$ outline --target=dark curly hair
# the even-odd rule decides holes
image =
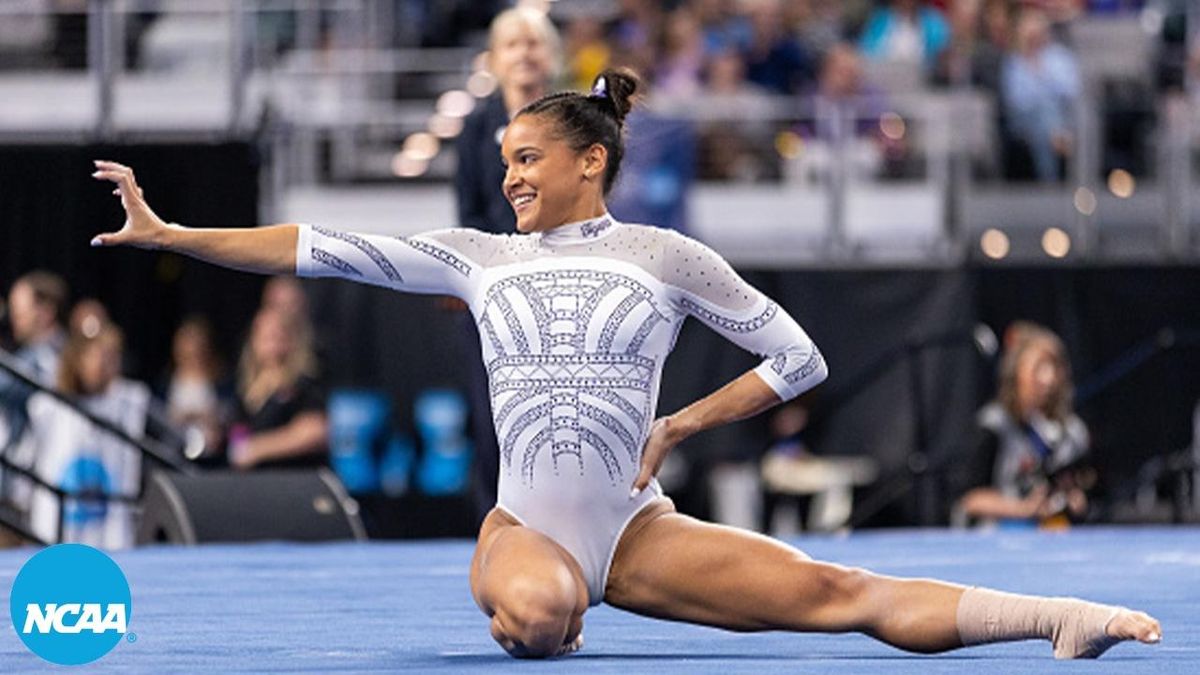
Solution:
[[[623,128],[625,118],[633,106],[632,97],[639,87],[639,78],[629,69],[605,69],[597,78],[590,94],[568,91],[547,95],[525,106],[515,115],[543,115],[554,119],[559,135],[578,153],[595,144],[601,144],[607,150],[607,163],[603,185],[604,195],[608,194],[616,180],[624,150]]]

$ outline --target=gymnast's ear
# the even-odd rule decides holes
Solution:
[[[581,161],[583,176],[589,182],[595,180],[603,181],[607,166],[608,160],[608,152],[604,145],[600,143],[593,143],[581,153]]]

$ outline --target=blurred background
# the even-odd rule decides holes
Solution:
[[[274,538],[471,536],[494,497],[494,457],[463,308],[446,298],[398,294],[341,281],[268,279],[219,269],[169,253],[89,249],[89,238],[122,222],[118,201],[89,177],[95,157],[131,164],[155,210],[167,220],[211,228],[303,221],[343,230],[400,235],[456,225],[512,232],[511,215],[498,198],[498,135],[523,99],[560,88],[587,89],[605,66],[630,66],[646,80],[645,95],[629,119],[624,174],[608,205],[618,219],[680,229],[723,253],[747,279],[785,306],[822,347],[832,375],[820,388],[777,411],[693,438],[674,452],[659,479],[684,512],[777,534],[888,526],[1066,527],[1078,523],[1179,523],[1200,521],[1200,201],[1200,4],[1183,0],[592,0],[516,3],[481,0],[5,0],[0,3],[0,462],[0,519],[12,542],[74,540],[115,548],[155,542]],[[671,413],[755,365],[756,359],[689,321],[666,367],[659,412]]]

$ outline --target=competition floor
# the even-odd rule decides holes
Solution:
[[[1054,663],[1048,642],[1028,642],[980,647],[932,657],[907,654],[858,635],[739,634],[642,618],[604,606],[593,608],[585,618],[585,650],[563,659],[539,662],[510,660],[489,637],[486,620],[472,602],[466,584],[471,542],[391,543],[313,545],[274,544],[145,549],[114,555],[130,582],[134,598],[129,630],[137,635],[83,672],[388,671],[449,672],[694,673],[698,672],[927,673],[1195,673],[1200,672],[1200,529],[1080,529],[1064,535],[1009,530],[985,534],[924,531],[868,533],[839,538],[811,537],[794,542],[815,557],[898,575],[928,576],[1022,592],[1075,595],[1142,608],[1160,618],[1165,640],[1157,646],[1120,644],[1096,662]],[[15,636],[7,610],[0,635],[0,672],[61,670],[31,655]],[[6,595],[21,564],[35,551],[30,548],[0,551],[0,579]]]

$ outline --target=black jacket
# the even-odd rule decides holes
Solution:
[[[459,226],[497,233],[513,233],[515,229],[515,214],[503,194],[502,183],[506,172],[500,158],[499,134],[510,123],[501,93],[496,93],[486,99],[465,119],[463,130],[457,140],[458,164],[455,181]]]

